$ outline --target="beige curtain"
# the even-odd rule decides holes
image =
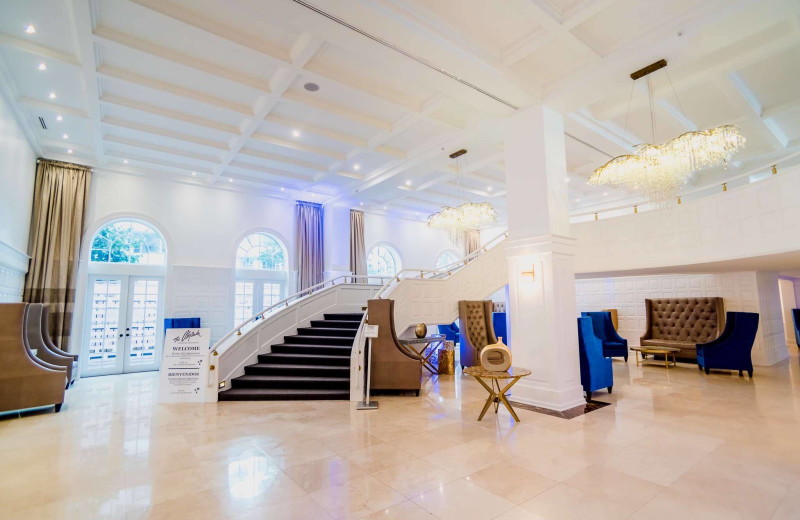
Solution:
[[[364,233],[364,212],[350,209],[350,271],[355,275],[367,275]]]
[[[317,203],[301,201],[297,201],[296,208],[298,275],[298,287],[301,292],[322,282],[323,278],[324,261],[323,254],[324,249],[323,218],[323,206]]]
[[[87,167],[66,163],[40,159],[37,168],[29,244],[30,266],[26,277],[23,298],[25,302],[47,304],[50,310],[49,331],[54,342],[63,350],[68,351],[74,311],[75,289],[86,206],[88,198],[91,170]]]
[[[480,232],[477,230],[470,230],[465,232],[465,238],[464,236],[465,246],[465,250],[466,256],[480,249]]]

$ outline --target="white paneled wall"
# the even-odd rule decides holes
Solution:
[[[571,229],[577,240],[576,273],[608,273],[616,271],[705,263],[800,250],[800,205],[797,197],[800,192],[800,167],[793,167],[761,181],[697,200],[661,210],[574,224]]]
[[[735,272],[736,273],[657,275],[580,279],[576,280],[577,311],[594,311],[606,308],[617,308],[619,315],[619,333],[633,345],[638,345],[646,324],[644,299],[651,298],[708,297],[719,296],[723,297],[726,311],[761,312],[761,322],[753,353],[753,362],[760,365],[770,365],[788,356],[785,344],[779,345],[781,335],[780,302],[777,292],[777,275],[773,273]],[[777,308],[778,338],[775,333],[775,304]],[[774,294],[769,283],[773,275],[775,283]]]
[[[213,344],[228,332],[232,326],[231,322],[233,299],[234,269],[200,267],[174,266],[169,271],[167,277],[167,298],[165,312],[165,316],[177,318],[200,317],[202,325],[211,329],[211,343]]]
[[[29,257],[20,251],[1,241],[0,242],[0,303],[17,302],[21,302],[24,285],[24,281],[28,266]]]

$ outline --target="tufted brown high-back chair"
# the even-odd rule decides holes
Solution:
[[[641,345],[656,345],[671,346],[682,349],[677,357],[696,358],[695,345],[699,343],[707,343],[717,338],[724,328],[724,306],[722,297],[694,297],[692,298],[661,298],[645,300],[647,327],[645,333],[641,339]]]
[[[474,366],[480,363],[480,352],[487,345],[497,343],[492,321],[493,303],[490,299],[486,301],[458,301],[460,328],[460,354],[462,367]]]
[[[421,365],[419,356],[415,356],[400,344],[396,335],[394,317],[394,300],[386,299],[368,300],[368,325],[378,325],[378,337],[372,340],[371,358],[371,389],[376,390],[414,391],[418,396],[421,386]]]
[[[26,321],[26,338],[30,349],[34,351],[37,358],[50,364],[65,368],[67,373],[67,387],[74,381],[73,372],[73,367],[74,361],[72,357],[64,355],[60,350],[54,351],[50,347],[45,341],[43,336],[42,323],[44,304],[38,303],[31,303],[28,307],[28,311]]]

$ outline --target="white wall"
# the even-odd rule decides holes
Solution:
[[[670,208],[625,216],[573,224],[570,229],[577,240],[576,261],[576,273],[605,273],[646,268],[656,268],[727,260],[787,252],[800,251],[800,167],[794,167],[764,180]]]
[[[403,269],[435,269],[436,258],[444,251],[449,250],[456,252],[460,259],[463,255],[463,244],[456,245],[451,242],[447,233],[439,230],[430,230],[424,222],[401,219],[368,213],[365,217],[365,245],[367,253],[375,246],[381,244],[386,244],[397,250],[401,257],[401,265]]]
[[[719,296],[723,297],[726,311],[759,312],[760,316],[759,330],[753,350],[753,363],[760,365],[770,365],[789,356],[784,342],[781,346],[782,328],[780,320],[780,301],[777,295],[777,273],[759,273],[749,272],[703,274],[657,275],[580,279],[576,280],[577,311],[595,311],[607,308],[617,308],[619,316],[619,333],[633,345],[637,345],[646,326],[644,299],[652,298],[708,297]],[[776,338],[775,305],[777,303],[777,334]]]
[[[36,164],[36,158],[6,99],[0,94],[0,302],[12,302],[21,300],[24,277],[28,267],[28,243]]]

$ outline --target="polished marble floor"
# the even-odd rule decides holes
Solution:
[[[549,519],[800,519],[800,362],[793,346],[790,360],[774,367],[756,369],[754,380],[724,373],[703,374],[689,364],[667,371],[661,366],[640,366],[615,360],[615,393],[595,396],[614,404],[570,420],[519,410],[522,422],[516,425],[504,410],[476,422],[486,394],[474,380],[453,376],[427,378],[421,397],[379,397],[380,410],[358,412],[347,402],[224,403],[203,405],[161,405],[156,402],[158,380],[155,373],[82,379],[71,391],[61,414],[43,413],[0,419],[0,519],[189,519],[292,520],[340,518],[498,520]]]

